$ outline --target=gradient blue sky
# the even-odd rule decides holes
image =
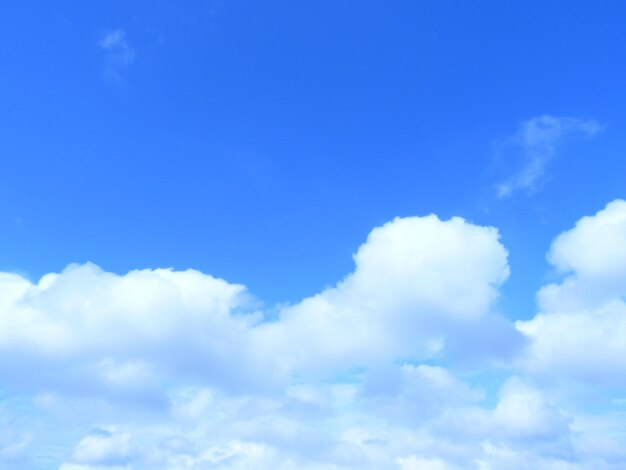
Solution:
[[[41,2],[23,1],[5,5],[0,20],[0,55],[5,63],[1,77],[0,267],[36,277],[72,262],[92,261],[115,273],[148,266],[194,267],[245,284],[267,302],[295,300],[335,281],[350,269],[350,255],[370,228],[397,216],[436,213],[445,218],[455,215],[500,228],[515,271],[508,288],[528,294],[538,287],[525,277],[529,271],[536,283],[550,239],[580,216],[625,193],[621,175],[625,150],[626,68],[625,6],[620,2],[357,2],[147,1]],[[536,193],[496,202],[492,186],[516,164],[494,165],[494,145],[514,133],[522,121],[545,114],[597,120],[608,126],[602,137],[563,148],[547,170],[549,177]],[[120,29],[133,55],[127,62],[97,45],[107,33]]]
[[[172,0],[50,2],[26,0],[3,4],[0,16],[0,269],[36,283],[46,273],[63,271],[68,264],[90,262],[122,277],[131,270],[152,268],[194,269],[247,287],[266,317],[292,318],[275,304],[292,303],[324,291],[355,270],[352,256],[373,229],[397,217],[436,215],[443,220],[459,215],[471,226],[496,226],[508,254],[509,279],[500,286],[493,272],[485,282],[498,285],[498,298],[490,309],[503,321],[530,320],[537,314],[536,293],[544,286],[564,279],[556,271],[584,273],[569,251],[550,265],[545,258],[553,240],[586,215],[594,215],[613,200],[626,198],[626,4],[618,1],[317,1]],[[78,469],[82,459],[60,450],[50,461],[49,468]],[[479,366],[492,399],[507,373]],[[42,392],[36,386],[27,392],[7,379],[4,393],[12,399]],[[537,377],[516,362],[514,373]],[[59,446],[72,450],[80,433]],[[114,469],[116,459],[96,465]],[[546,299],[546,312],[557,308]]]

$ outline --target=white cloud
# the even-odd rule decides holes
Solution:
[[[539,312],[533,320],[517,322],[517,328],[532,340],[524,361],[527,369],[546,376],[568,378],[595,386],[598,380],[624,388],[626,383],[626,365],[622,358],[626,356],[626,304],[623,299],[626,294],[626,202],[618,200],[610,203],[595,215],[580,219],[575,227],[558,236],[554,241],[548,255],[549,261],[560,271],[567,275],[563,281],[543,287],[538,294]]]
[[[507,252],[498,241],[497,229],[472,225],[460,218],[443,221],[432,215],[425,217],[399,218],[373,230],[354,256],[356,270],[336,286],[281,311],[279,321],[259,326],[258,349],[276,348],[289,352],[283,356],[283,367],[324,374],[341,372],[346,369],[394,359],[432,357],[445,349],[446,333],[460,325],[467,326],[486,318],[497,295],[497,287],[508,278]]]
[[[104,428],[95,430],[89,435],[83,438],[78,444],[74,450],[73,455],[73,461],[79,464],[115,466],[124,465],[128,463],[131,457],[131,448],[130,435],[126,433],[120,433],[116,432],[115,428]]]
[[[515,191],[533,191],[545,173],[547,164],[553,159],[559,146],[566,138],[576,135],[591,137],[597,135],[603,130],[603,126],[594,120],[584,120],[568,117],[559,117],[544,115],[522,122],[516,133],[504,143],[502,150],[506,153],[510,153],[509,157],[513,157],[520,160],[518,170],[511,176],[496,185],[497,195],[500,198],[510,197]]]
[[[626,462],[616,412],[583,414],[558,388],[546,386],[544,375],[580,378],[593,365],[612,374],[623,369],[623,275],[622,265],[603,251],[596,255],[607,259],[607,272],[583,257],[590,240],[599,241],[598,251],[622,242],[624,204],[618,202],[556,239],[548,258],[569,277],[540,293],[541,312],[535,319],[514,325],[495,311],[499,285],[509,276],[507,253],[495,228],[477,226],[457,217],[444,221],[435,216],[399,218],[373,230],[354,256],[355,269],[336,285],[298,303],[279,308],[278,316],[267,320],[245,288],[196,271],[140,270],[117,276],[90,264],[69,266],[34,283],[14,274],[0,274],[0,391],[12,399],[0,399],[0,428],[12,429],[0,437],[0,451],[55,456],[48,468],[65,470],[298,469],[313,470],[364,469],[620,469]],[[524,337],[529,341],[517,371],[501,368],[517,353]],[[581,292],[572,308],[563,311],[563,290],[572,285]],[[11,468],[41,469],[41,460],[26,460]],[[578,326],[576,314],[587,322]]]
[[[36,284],[10,274],[0,277],[3,309],[0,313],[0,351],[6,360],[0,359],[0,368],[9,381],[66,393],[100,394],[151,403],[165,400],[159,385],[163,381],[195,380],[231,390],[247,390],[281,386],[291,375],[313,372],[324,376],[383,361],[434,356],[445,347],[447,325],[466,325],[484,319],[497,295],[497,287],[508,277],[507,255],[494,228],[473,226],[458,217],[444,222],[434,216],[398,219],[374,230],[355,255],[356,270],[335,287],[282,310],[277,321],[263,324],[261,314],[242,313],[251,302],[243,287],[194,271],[177,272],[165,269],[134,271],[122,276],[107,273],[92,264],[70,266],[60,274],[47,274]],[[14,367],[16,361],[40,372],[26,375]]]
[[[569,421],[554,405],[549,402],[541,390],[530,386],[517,377],[512,377],[506,381],[500,392],[500,399],[494,411],[494,418],[496,426],[504,433],[514,438],[526,440],[549,439],[555,436],[566,435],[569,428]]]
[[[571,272],[586,280],[600,279],[612,285],[616,283],[622,285],[626,278],[626,200],[616,200],[611,202],[594,216],[587,216],[580,219],[574,228],[559,235],[552,244],[548,257],[550,263],[562,272]],[[623,293],[626,293],[626,287],[623,287]]]
[[[262,364],[263,357],[249,349],[250,327],[260,320],[259,314],[241,312],[249,309],[250,299],[243,288],[195,271],[176,272],[166,269],[134,271],[122,276],[104,272],[95,265],[71,265],[61,273],[46,275],[36,284],[6,276],[6,285],[0,278],[0,290],[7,292],[3,299],[5,306],[0,312],[0,367],[7,381],[21,387],[46,387],[46,391],[58,390],[67,394],[102,395],[154,403],[165,400],[160,384],[163,380],[204,378],[205,382],[228,388],[264,386],[268,385],[270,367]],[[31,373],[24,373],[25,368],[32,369]]]

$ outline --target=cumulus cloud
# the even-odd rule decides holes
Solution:
[[[338,373],[380,361],[430,357],[445,348],[446,324],[465,325],[485,317],[497,295],[497,288],[508,276],[507,256],[495,229],[471,225],[458,217],[444,222],[434,216],[397,219],[373,231],[355,255],[355,271],[334,287],[281,311],[277,322],[262,322],[262,314],[245,310],[252,304],[243,287],[194,271],[177,272],[165,269],[134,271],[122,276],[107,273],[93,265],[72,265],[59,274],[47,274],[35,284],[12,274],[0,278],[4,307],[0,315],[0,368],[7,377],[23,386],[63,389],[64,393],[107,394],[147,402],[159,402],[159,384],[164,380],[192,379],[223,388],[247,390],[281,385],[293,375],[314,371],[321,374]],[[23,374],[14,368],[16,360],[42,373]]]
[[[569,421],[554,405],[550,403],[541,391],[525,383],[517,377],[512,377],[506,381],[499,393],[500,399],[494,411],[493,416],[496,426],[504,433],[518,439],[531,440],[551,439],[555,436],[567,435],[567,431],[569,427]]]
[[[593,216],[584,217],[577,222],[575,227],[559,235],[554,241],[548,254],[548,261],[567,277],[561,282],[545,286],[538,293],[539,314],[531,320],[517,322],[517,328],[532,341],[525,359],[527,367],[534,372],[554,376],[562,376],[595,385],[600,380],[624,387],[626,383],[626,365],[622,359],[626,354],[626,304],[623,299],[626,294],[626,201],[615,200]]]
[[[569,117],[557,117],[549,115],[544,115],[524,121],[514,135],[502,143],[502,151],[506,156],[520,161],[511,162],[519,168],[512,175],[496,185],[497,197],[502,198],[510,197],[516,191],[533,191],[545,173],[547,164],[555,157],[558,147],[567,139],[574,136],[592,137],[598,134],[603,130],[603,126],[595,120],[585,120]]]
[[[259,326],[259,340],[263,349],[277,347],[291,352],[284,359],[286,367],[325,373],[390,360],[405,358],[425,358],[435,356],[445,348],[448,331],[483,320],[490,311],[497,296],[497,287],[508,278],[507,252],[498,240],[499,236],[496,228],[473,226],[459,217],[444,221],[433,216],[400,218],[373,230],[354,256],[355,270],[336,286],[281,311],[279,321]]]
[[[549,262],[562,272],[570,272],[587,280],[598,279],[614,285],[616,280],[621,286],[626,278],[626,201],[616,200],[611,202],[594,216],[587,216],[580,219],[574,228],[563,233],[554,240],[548,255]]]
[[[373,230],[354,255],[354,270],[332,287],[266,317],[246,288],[194,270],[146,269],[120,275],[106,272],[92,264],[73,265],[32,282],[16,274],[0,273],[0,392],[11,399],[0,399],[0,457],[7,468],[71,470],[292,469],[330,470],[347,469],[619,469],[626,463],[621,439],[615,436],[620,414],[583,414],[558,388],[545,385],[544,376],[583,378],[594,361],[604,361],[602,369],[620,372],[623,343],[623,266],[601,250],[617,243],[613,256],[623,248],[625,202],[615,202],[556,239],[548,258],[566,277],[562,283],[545,287],[539,294],[540,313],[533,320],[513,323],[497,312],[498,290],[509,274],[506,251],[495,228],[479,226],[457,217],[444,221],[435,216],[397,218]],[[606,271],[585,258],[590,242],[607,261]],[[572,299],[560,290],[572,288],[583,293]],[[589,323],[577,325],[576,314]]]
[[[209,382],[228,388],[242,387],[245,382],[250,387],[262,376],[267,379],[268,367],[262,364],[262,357],[248,348],[250,327],[261,319],[252,312],[245,312],[250,301],[243,286],[231,284],[196,271],[175,272],[167,269],[134,271],[122,276],[104,272],[94,265],[71,265],[61,273],[45,275],[37,284],[11,276],[5,276],[0,290],[7,292],[3,299],[4,307],[0,314],[0,368],[7,380],[22,387],[45,387],[71,394],[101,394],[149,403],[163,401],[160,382],[165,379],[202,377]],[[16,369],[16,363],[24,365]]]

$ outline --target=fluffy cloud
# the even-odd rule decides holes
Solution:
[[[81,439],[73,452],[71,463],[64,463],[59,470],[93,470],[97,469],[118,470],[127,467],[131,460],[132,455],[130,435],[126,433],[119,433],[113,428],[94,429],[90,434]]]
[[[474,226],[458,218],[443,222],[434,216],[398,219],[374,230],[355,256],[356,270],[336,286],[283,310],[276,322],[262,322],[262,315],[249,310],[253,302],[243,287],[194,271],[176,272],[165,269],[134,271],[122,276],[106,273],[93,265],[71,266],[59,274],[47,274],[36,285],[16,275],[5,274],[0,279],[2,310],[0,314],[0,369],[15,384],[93,395],[97,393],[159,403],[161,381],[196,380],[236,391],[280,386],[293,375],[314,369],[322,374],[343,372],[354,367],[407,357],[428,357],[440,351],[445,342],[446,324],[468,324],[486,316],[497,294],[497,286],[508,277],[507,255],[495,229]],[[36,373],[23,374],[24,367],[32,368]]]
[[[320,373],[339,372],[349,367],[364,366],[382,361],[404,358],[425,358],[434,356],[444,348],[448,332],[484,320],[497,296],[497,288],[508,277],[507,252],[499,242],[497,229],[471,225],[459,217],[444,222],[433,216],[400,218],[373,230],[354,256],[356,269],[336,286],[281,311],[279,321],[260,326],[258,339],[263,345],[259,348],[276,347],[290,353],[284,357],[285,367]]]
[[[568,419],[552,404],[548,401],[541,391],[526,384],[516,376],[506,381],[500,392],[500,399],[494,411],[493,416],[496,426],[505,434],[517,439],[532,440],[550,439],[555,436],[566,435],[569,427]]]
[[[599,380],[624,388],[626,384],[626,366],[622,358],[626,356],[626,305],[623,299],[626,294],[626,201],[617,200],[610,203],[595,215],[580,219],[574,227],[555,238],[547,258],[555,268],[566,275],[564,281],[546,286],[538,292],[539,313],[533,320],[517,322],[517,328],[532,340],[525,362],[525,367],[537,374],[566,378],[593,385]]]
[[[0,273],[0,392],[11,398],[0,400],[0,459],[6,468],[71,470],[294,469],[327,470],[349,469],[619,469],[626,461],[619,438],[614,438],[621,414],[583,414],[558,388],[545,386],[545,376],[581,378],[599,359],[610,376],[623,369],[618,354],[623,353],[623,266],[606,253],[607,271],[585,258],[588,243],[600,243],[593,249],[624,249],[623,214],[626,204],[617,201],[555,240],[548,259],[567,276],[562,283],[545,287],[539,294],[541,312],[534,319],[514,324],[496,312],[498,288],[508,277],[507,253],[495,228],[477,226],[457,217],[444,222],[435,216],[399,218],[373,230],[354,256],[355,270],[334,286],[292,305],[284,306],[267,319],[244,287],[192,270],[180,272],[167,269],[141,270],[115,276],[91,264],[70,266],[61,272],[44,276],[36,283],[14,274]],[[572,298],[566,289],[582,293]]]
[[[70,266],[61,273],[45,275],[36,285],[11,275],[0,279],[4,307],[0,313],[0,367],[6,380],[18,386],[60,389],[63,393],[104,394],[111,396],[123,396],[146,402],[158,402],[162,380],[200,378],[227,388],[250,387],[269,369],[263,365],[258,353],[249,350],[247,337],[252,326],[260,320],[260,316],[246,311],[251,300],[243,288],[195,271],[150,270],[134,271],[122,276],[104,272],[95,265]]]
[[[601,278],[607,280],[611,278],[626,279],[626,201],[616,199],[595,215],[581,218],[576,224],[574,228],[559,235],[554,241],[548,255],[550,262],[562,272],[573,272],[585,278]]]

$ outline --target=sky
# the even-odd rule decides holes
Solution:
[[[49,2],[28,0],[3,4],[0,19],[0,468],[35,470],[329,469],[515,470],[520,469],[610,470],[626,468],[626,175],[626,30],[626,5],[619,1],[375,1],[109,0]]]

